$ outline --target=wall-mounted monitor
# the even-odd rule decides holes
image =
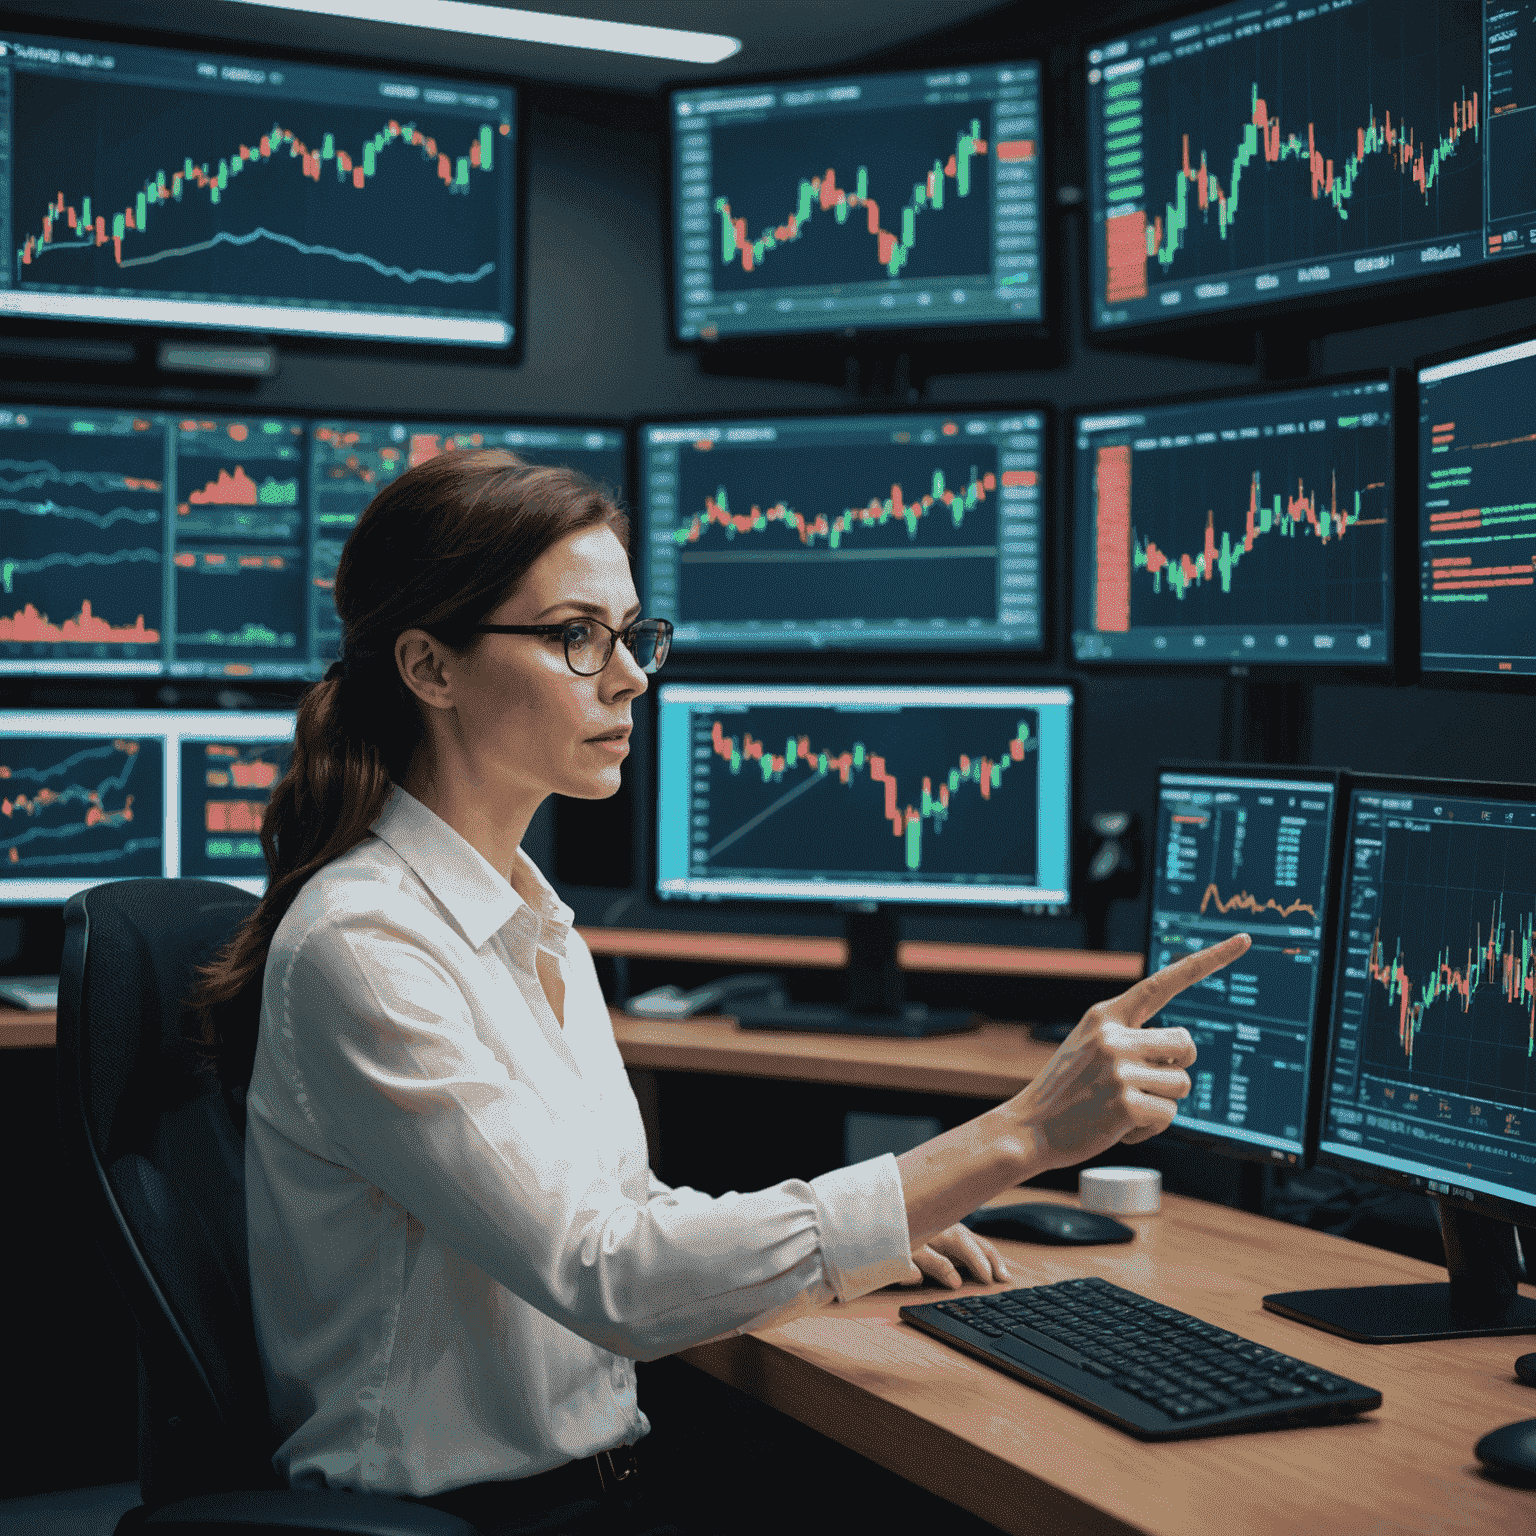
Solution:
[[[1479,269],[1530,250],[1536,235],[1536,178],[1532,177],[1528,81],[1536,64],[1536,34],[1523,7],[1456,0],[1357,0],[1343,5],[1281,0],[1264,6],[1198,10],[1094,44],[1087,51],[1091,330],[1102,333],[1315,303],[1340,301],[1381,286]]]
[[[339,627],[331,594],[340,547],[373,493],[402,469],[444,451],[479,446],[504,447],[533,462],[568,464],[617,490],[624,479],[624,434],[614,426],[401,421],[138,411],[111,408],[18,405],[0,407],[0,675],[87,674],[308,680],[319,676],[337,653]]]
[[[102,880],[189,875],[222,879],[258,894],[265,889],[266,867],[258,834],[265,807],[292,754],[293,712],[49,711],[0,711],[0,905],[54,904]]]
[[[647,612],[673,620],[680,645],[763,654],[820,648],[1038,651],[1045,643],[1042,618],[1044,413],[1016,410],[689,421],[641,426],[641,585]]]
[[[870,331],[964,331],[1001,325],[1040,327],[1044,316],[1042,281],[1041,73],[1039,63],[1027,62],[679,90],[670,97],[675,337],[690,344],[746,337],[851,336]]]
[[[343,339],[507,347],[515,340],[515,94],[508,85],[430,77],[411,70],[344,68],[315,62],[235,58],[203,50],[73,41],[0,33],[0,113],[8,130],[0,170],[0,316],[155,327],[182,326]]]
[[[1527,340],[1419,368],[1418,424],[1420,579],[1420,661],[1425,672],[1536,676],[1536,408],[1536,340]]]
[[[1123,664],[1221,664],[1384,668],[1391,660],[1393,541],[1391,385],[1380,378],[1180,403],[1133,406],[1077,417],[1074,430],[1073,529],[1073,649],[1078,661]]]
[[[1311,769],[1202,770],[1169,768],[1160,772],[1148,942],[1148,973],[1242,931],[1255,941],[1243,959],[1189,990],[1163,1011],[1156,1023],[1187,1028],[1198,1049],[1190,1095],[1179,1103],[1174,1125],[1182,1134],[1235,1156],[1294,1165],[1310,1160],[1315,1147],[1318,1072],[1322,1055],[1320,1015],[1326,1016],[1334,941],[1336,775]]]
[[[849,903],[922,904],[1062,911],[1070,900],[1072,692],[1066,688],[860,685],[662,684],[658,692],[658,784],[656,894],[663,900],[787,901],[841,907]]]

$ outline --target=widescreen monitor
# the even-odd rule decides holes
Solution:
[[[0,164],[0,316],[148,326],[185,326],[331,338],[507,347],[515,340],[515,96],[507,85],[429,77],[410,69],[338,67],[314,62],[230,57],[209,51],[44,38],[0,33],[0,111],[8,131]]]
[[[641,426],[641,593],[648,612],[673,620],[680,645],[766,654],[820,648],[1027,651],[1042,648],[1044,414],[1015,410],[700,420]]]
[[[658,688],[658,794],[655,891],[663,901],[801,902],[832,906],[918,904],[1062,911],[1070,901],[1072,691],[1063,687],[710,684],[678,682]]]
[[[1331,976],[1337,784],[1334,774],[1313,769],[1166,769],[1159,774],[1147,963],[1149,973],[1242,931],[1254,941],[1243,959],[1180,995],[1154,1022],[1187,1028],[1198,1049],[1190,1096],[1179,1102],[1175,1129],[1231,1155],[1299,1166],[1312,1157],[1316,1124],[1317,1018],[1326,1009]]]
[[[1091,328],[1103,333],[1312,302],[1341,302],[1383,285],[1485,269],[1531,249],[1536,236],[1536,177],[1531,176],[1530,73],[1536,39],[1527,10],[1492,0],[1353,0],[1345,5],[1279,0],[1271,5],[1198,10],[1094,44],[1087,50]]]
[[[1197,402],[1132,406],[1076,418],[1073,487],[1073,651],[1080,662],[1385,668],[1391,661],[1393,538],[1391,388],[1385,378],[1265,393],[1232,394]]]
[[[670,95],[675,335],[684,342],[713,342],[738,337],[846,336],[897,329],[939,332],[1011,325],[1039,327],[1044,317],[1040,65],[1028,62],[681,90]]]
[[[1419,368],[1420,662],[1425,672],[1536,676],[1536,426],[1536,340],[1530,340]]]
[[[194,876],[222,879],[259,895],[265,888],[266,866],[259,837],[261,819],[273,787],[289,765],[294,727],[293,712],[210,712],[59,710],[0,710],[0,905],[52,905],[102,881],[124,878]]]
[[[614,426],[402,421],[17,405],[0,407],[0,675],[88,674],[305,680],[318,677],[336,656],[340,633],[332,593],[341,544],[374,493],[403,469],[444,451],[479,446],[505,447],[534,462],[568,464],[617,489],[623,481],[624,437]]]

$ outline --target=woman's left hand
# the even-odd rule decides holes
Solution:
[[[913,1267],[906,1284],[919,1284],[927,1280],[955,1289],[964,1284],[967,1278],[983,1284],[1012,1280],[1000,1254],[994,1245],[962,1224],[956,1224],[935,1235],[927,1245],[913,1254]]]

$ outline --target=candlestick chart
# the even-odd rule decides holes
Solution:
[[[770,123],[716,124],[712,135],[715,290],[725,293],[756,289],[875,282],[887,277],[935,278],[986,275],[992,271],[990,162],[1033,159],[1035,147],[1029,140],[993,141],[990,103],[973,103],[963,107],[913,106],[820,116],[776,117]]]
[[[1536,836],[1524,806],[1464,802],[1415,807],[1414,813],[1380,820],[1380,854],[1370,847],[1356,864],[1349,894],[1350,965],[1364,996],[1360,1013],[1361,1071],[1396,1087],[1387,1097],[1400,1111],[1438,1117],[1437,1106],[1408,1093],[1447,1094],[1447,1105],[1473,1101],[1493,1108],[1477,1116],[1492,1131],[1498,1105],[1536,1108]]]
[[[261,822],[274,787],[286,770],[292,754],[292,742],[257,742],[182,738],[180,745],[181,795],[180,861],[183,875],[262,877],[267,871],[260,841]]]
[[[176,426],[178,485],[173,552],[176,609],[175,666],[229,674],[258,669],[269,674],[298,673],[308,664],[307,545],[307,456],[304,423],[289,419],[187,418]]]
[[[1284,26],[1241,29],[1219,47],[1180,49],[1157,67],[1103,82],[1096,95],[1097,262],[1100,301],[1121,318],[1149,318],[1162,289],[1175,282],[1208,282],[1200,299],[1230,305],[1276,300],[1310,284],[1347,285],[1405,276],[1392,252],[1417,242],[1445,243],[1432,259],[1462,259],[1449,248],[1464,235],[1467,260],[1481,254],[1486,121],[1480,27],[1448,0],[1411,8],[1371,0],[1342,8],[1320,7]],[[1221,286],[1219,279],[1273,273],[1263,282]]]
[[[96,739],[87,737],[11,736],[0,743],[0,878],[157,876],[162,873],[163,768],[161,743],[155,739]]]
[[[764,707],[695,722],[695,758],[708,749],[708,785],[694,784],[695,827],[707,825],[707,837],[694,841],[693,870],[704,875],[747,872],[974,882],[990,877],[1031,885],[1038,860],[1039,712],[1028,710],[905,707],[897,711]]]
[[[395,116],[386,108],[299,99],[277,90],[248,95],[106,79],[57,78],[18,71],[14,79],[12,286],[18,289],[328,307],[349,310],[480,315],[508,313],[510,124],[442,112]]]
[[[1536,672],[1536,447],[1536,416],[1531,391],[1536,388],[1536,358],[1518,357],[1504,363],[1453,376],[1421,390],[1420,449],[1420,605],[1422,661],[1430,671]]]
[[[813,455],[800,448],[684,449],[679,468],[679,525],[669,534],[680,565],[679,615],[685,620],[814,621],[820,619],[996,619],[1000,491],[1026,478],[1033,485],[1035,471],[999,471],[995,446],[983,443],[849,445]]]
[[[25,413],[0,439],[0,657],[66,660],[71,657],[158,658],[163,620],[165,429],[147,420],[108,413],[45,411]]]

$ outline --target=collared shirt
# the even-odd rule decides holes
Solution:
[[[282,1439],[273,1464],[290,1484],[427,1496],[472,1482],[528,1476],[639,1438],[650,1428],[636,1401],[634,1364],[906,1278],[910,1251],[899,1170],[889,1155],[805,1181],[716,1198],[664,1185],[650,1174],[643,1128],[587,948],[571,926],[573,915],[520,852],[527,902],[469,843],[398,787],[367,840],[308,880],[276,932],[267,961],[256,1062],[247,1098],[246,1167],[252,1302],[271,1415]],[[564,982],[563,1028],[539,982],[540,961]]]

